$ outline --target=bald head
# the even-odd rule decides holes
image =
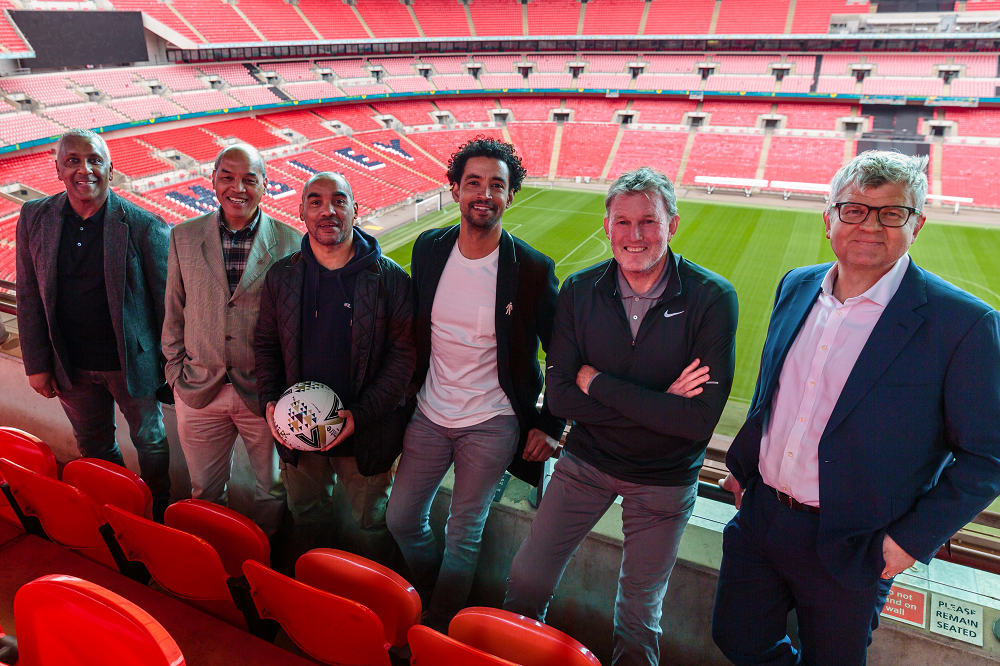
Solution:
[[[347,195],[352,203],[354,200],[353,191],[349,183],[343,175],[334,172],[325,171],[314,174],[307,180],[302,189],[302,202],[305,203],[308,196],[313,185],[319,183],[330,183],[334,184],[335,188]]]
[[[262,179],[266,177],[266,164],[263,158],[257,149],[247,144],[241,143],[237,143],[224,148],[218,154],[215,161],[214,168],[217,171],[223,159],[230,155],[237,156],[248,161],[253,169]]]
[[[220,213],[223,221],[230,230],[237,231],[244,228],[256,218],[258,207],[266,189],[267,183],[263,159],[257,150],[244,144],[236,144],[221,151],[217,157],[212,179],[216,196],[220,204]]]

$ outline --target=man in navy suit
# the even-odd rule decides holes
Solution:
[[[946,540],[1000,495],[1000,314],[982,301],[916,266],[907,253],[926,219],[920,210],[927,192],[926,159],[873,151],[861,154],[838,171],[831,184],[830,204],[823,216],[837,262],[792,270],[780,282],[748,419],[728,451],[727,464],[731,472],[722,486],[735,492],[738,513],[726,527],[712,635],[726,656],[736,665],[863,664],[893,577],[919,560],[928,563]],[[786,632],[787,612],[795,607],[801,651],[794,649]]]

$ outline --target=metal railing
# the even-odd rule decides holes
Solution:
[[[0,280],[0,312],[15,315],[17,314],[16,305],[16,284],[5,280]]]

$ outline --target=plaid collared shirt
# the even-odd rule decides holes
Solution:
[[[224,261],[231,294],[235,293],[247,265],[249,256],[255,237],[260,217],[259,208],[252,222],[245,228],[235,232],[231,231],[225,224],[223,212],[220,207],[219,212],[219,227]]]

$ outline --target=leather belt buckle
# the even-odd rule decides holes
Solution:
[[[804,504],[789,495],[772,488],[780,504],[791,509],[808,513],[815,515],[820,515],[820,508],[813,506]]]

